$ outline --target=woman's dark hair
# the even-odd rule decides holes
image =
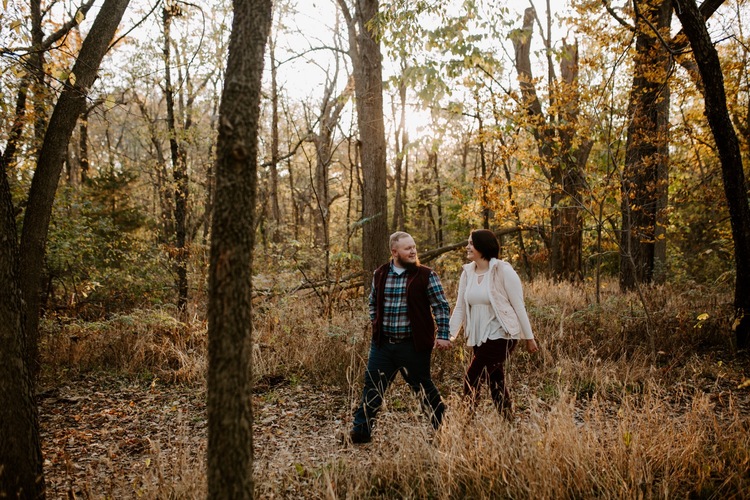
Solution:
[[[471,231],[471,237],[473,246],[482,256],[482,258],[488,261],[492,258],[499,258],[499,243],[495,235],[492,231],[484,229],[480,229]]]

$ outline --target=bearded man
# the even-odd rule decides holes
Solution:
[[[439,278],[433,270],[419,263],[416,245],[412,236],[404,232],[396,232],[389,237],[391,260],[374,271],[369,304],[369,313],[372,326],[372,338],[361,403],[354,413],[353,427],[350,433],[350,441],[356,444],[370,442],[374,422],[382,404],[384,394],[398,371],[421,400],[435,430],[440,426],[445,409],[440,393],[430,377],[432,348],[450,349],[449,332],[450,307]]]

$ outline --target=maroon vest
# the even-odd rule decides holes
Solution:
[[[406,289],[407,311],[412,333],[412,338],[417,351],[432,350],[436,334],[436,324],[432,312],[428,296],[429,278],[432,270],[425,266],[419,265],[415,271],[408,271]],[[374,282],[376,302],[376,308],[375,319],[372,324],[373,341],[378,345],[382,343],[382,328],[384,309],[384,302],[385,284],[391,264],[390,262],[376,269],[374,273]]]

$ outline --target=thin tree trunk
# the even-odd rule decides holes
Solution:
[[[32,150],[37,154],[43,142],[47,125],[48,112],[47,105],[48,95],[44,69],[45,63],[45,50],[34,50],[29,57],[27,63],[32,73],[32,86],[33,94],[32,105],[34,109],[34,138]],[[41,0],[30,0],[31,35],[33,47],[41,47],[43,43],[44,35],[42,27],[42,15]]]
[[[515,199],[513,190],[511,172],[507,161],[503,161],[503,167],[507,185],[508,197],[511,207],[512,212],[515,218],[517,227],[522,228],[523,224],[521,220],[521,214]],[[529,282],[533,280],[533,273],[526,249],[522,231],[517,231],[519,248]]]
[[[172,17],[180,15],[179,6],[167,4],[163,10],[162,15],[164,34],[163,56],[165,68],[165,93],[167,112],[167,123],[172,164],[172,171],[174,198],[174,210],[175,248],[174,255],[178,297],[177,302],[178,309],[182,314],[186,311],[188,299],[188,286],[187,271],[189,252],[186,243],[186,227],[188,191],[188,179],[185,150],[178,137],[175,114],[174,93],[171,76],[171,41],[170,30]]]
[[[436,246],[441,247],[443,246],[443,228],[444,222],[443,218],[442,195],[442,188],[440,180],[440,175],[438,165],[438,157],[437,152],[432,152],[428,153],[428,164],[432,165],[434,176],[435,174],[436,196],[437,223],[436,240]]]
[[[671,19],[671,0],[648,0],[635,2],[637,30],[635,68],[628,112],[629,117],[623,177],[621,186],[620,287],[624,290],[632,290],[640,283],[649,283],[653,281],[656,267],[662,268],[666,257],[665,214],[668,180],[668,127],[670,98],[668,80],[671,58],[668,50],[653,29],[659,30],[662,39],[668,35]]]
[[[392,231],[403,230],[403,214],[402,205],[403,201],[402,190],[403,166],[406,153],[407,140],[408,134],[406,130],[406,84],[404,78],[400,78],[398,87],[400,110],[400,116],[397,128],[394,132],[395,155],[394,164],[395,186]],[[405,69],[402,64],[402,74]],[[395,118],[395,109],[394,111],[394,120]]]
[[[14,167],[18,148],[18,144],[22,134],[26,115],[26,105],[28,93],[29,78],[28,76],[22,79],[18,92],[16,103],[15,117],[9,133],[7,143],[1,159],[3,164],[8,172]]]
[[[213,202],[215,187],[214,165],[210,163],[207,168],[206,178],[205,211],[203,226],[202,243],[204,246],[208,244],[208,240],[210,231],[210,225],[213,209]],[[219,99],[213,99],[210,130],[214,131],[219,121],[214,118],[218,111]],[[209,145],[208,155],[209,161],[213,156],[213,142]],[[214,89],[216,89],[217,82],[214,80]]]
[[[279,201],[278,181],[279,145],[279,115],[278,110],[279,102],[277,78],[277,67],[275,57],[275,40],[272,38],[270,42],[270,50],[269,50],[271,70],[271,108],[272,113],[271,134],[271,161],[269,167],[270,177],[269,181],[270,185],[269,199],[271,211],[272,226],[271,231],[272,232],[271,239],[274,242],[280,242],[281,213]]]
[[[38,329],[41,281],[46,243],[53,202],[64,162],[66,149],[78,118],[85,108],[88,91],[95,80],[100,63],[107,50],[127,6],[130,0],[105,0],[82,46],[72,72],[75,77],[75,83],[68,81],[55,106],[43,143],[30,189],[21,238],[20,249],[21,290],[27,308],[25,327],[27,342],[29,366],[34,378],[38,372]]]
[[[483,229],[490,229],[490,219],[491,213],[487,191],[488,191],[487,166],[486,158],[485,139],[483,120],[479,111],[477,109],[479,150],[480,168],[481,166],[480,184],[479,188],[481,193],[482,215],[482,224]]]
[[[87,183],[89,178],[89,168],[90,166],[88,150],[88,124],[87,117],[84,117],[79,126],[79,152],[80,174],[80,180],[82,184]]]
[[[403,180],[401,190],[401,209],[400,207],[402,224],[403,231],[408,231],[409,218],[408,205],[409,168],[411,155],[406,154],[404,159],[403,168]],[[409,138],[408,131],[406,131],[404,137],[404,143],[409,144]]]
[[[354,228],[352,220],[352,213],[356,211],[353,206],[355,198],[355,183],[357,176],[358,167],[356,159],[356,147],[351,137],[347,138],[347,155],[349,163],[349,184],[347,192],[347,201],[346,224],[347,229],[346,248],[347,253],[351,253],[350,241]]]

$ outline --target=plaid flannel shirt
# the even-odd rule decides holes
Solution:
[[[392,262],[385,283],[384,295],[385,299],[383,314],[383,334],[396,339],[404,339],[411,336],[411,329],[407,311],[406,288],[408,272],[396,273]],[[450,307],[447,300],[440,279],[433,270],[429,277],[427,292],[431,308],[437,327],[437,338],[444,340],[449,340]],[[369,302],[369,312],[371,321],[375,321],[376,311],[376,299],[375,284],[373,280]]]

